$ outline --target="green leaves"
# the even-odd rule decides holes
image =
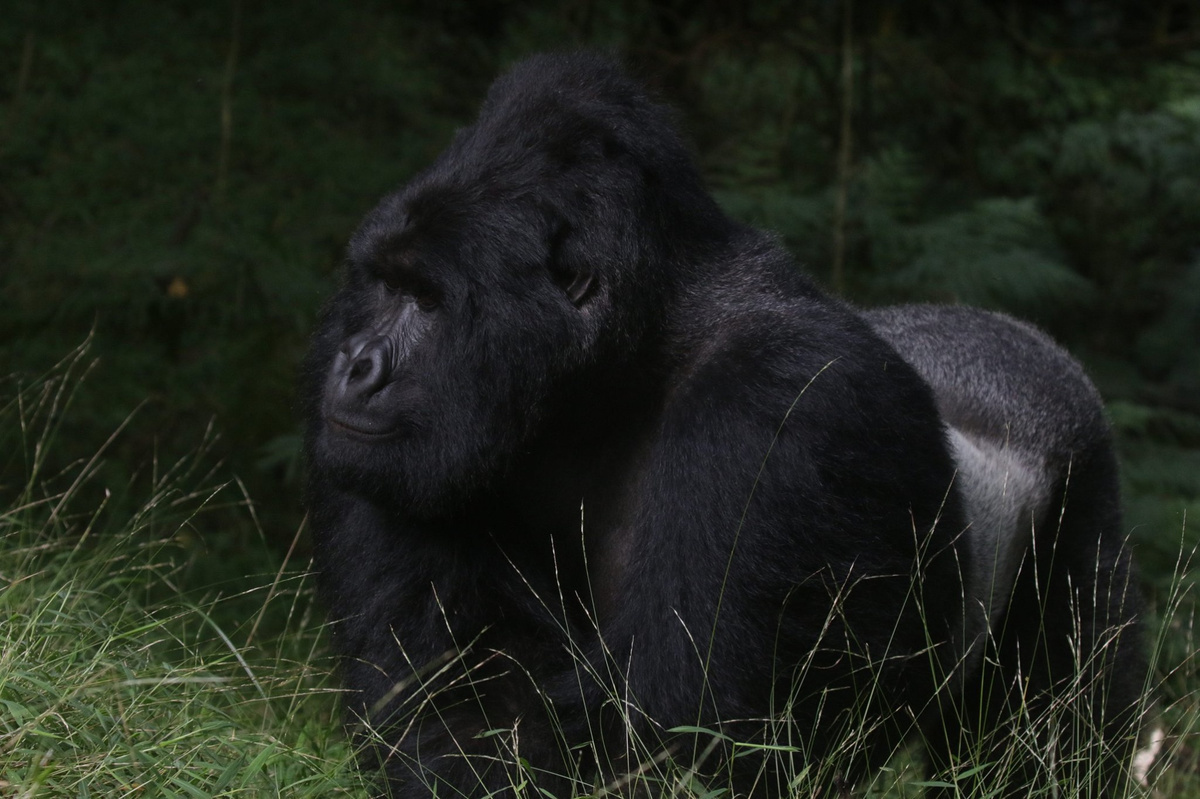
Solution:
[[[932,298],[1018,312],[1027,315],[1041,315],[1073,305],[1084,304],[1096,297],[1093,285],[1062,263],[1050,226],[1032,197],[1014,200],[1000,198],[977,201],[969,210],[946,215],[914,227],[911,231],[919,253],[895,272],[891,282],[907,296]]]

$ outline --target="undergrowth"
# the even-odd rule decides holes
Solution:
[[[0,797],[69,796],[87,797],[328,796],[361,794],[362,779],[352,766],[352,752],[340,733],[334,684],[322,637],[322,623],[303,564],[283,562],[266,547],[238,557],[257,556],[260,570],[247,576],[231,572],[197,592],[187,584],[199,559],[215,575],[229,553],[203,552],[192,524],[196,516],[248,503],[230,500],[237,487],[217,484],[205,464],[205,445],[189,458],[160,470],[155,463],[133,488],[143,499],[132,513],[110,513],[114,489],[93,485],[101,458],[74,464],[62,474],[44,474],[39,471],[63,414],[83,412],[69,405],[88,360],[81,349],[46,378],[16,389],[0,408],[5,442],[27,466],[24,486],[3,486],[6,504],[0,512]]]
[[[105,485],[104,450],[57,473],[44,470],[64,417],[87,413],[71,403],[91,364],[84,346],[41,380],[9,386],[0,402],[0,447],[25,480],[0,487],[0,797],[246,797],[366,796],[371,779],[354,768],[354,752],[341,728],[336,678],[324,636],[324,620],[300,544],[282,557],[259,536],[258,547],[234,549],[202,538],[200,515],[235,518],[256,526],[253,506],[236,481],[222,482],[223,467],[210,464],[206,437],[190,457],[169,465],[152,462],[126,485]],[[1145,749],[1134,770],[1150,787],[1134,787],[1135,796],[1200,797],[1197,739],[1200,734],[1200,661],[1195,627],[1194,564],[1185,553],[1174,564],[1171,577],[1155,580],[1148,626],[1153,668],[1147,693]],[[963,797],[981,794],[926,780],[918,748],[905,749],[852,790],[837,783],[838,763],[804,764],[801,747],[784,734],[753,746],[699,730],[681,730],[717,747],[731,746],[749,756],[795,761],[779,788],[782,795],[923,796],[934,786]],[[633,786],[645,796],[726,797],[729,789],[648,746],[631,754],[641,765],[627,781],[604,785],[577,784],[584,791],[620,796]],[[1016,721],[1001,758],[1021,755],[1045,720]],[[862,731],[850,730],[838,751],[853,759]],[[527,781],[519,793],[540,797],[535,781]],[[1054,796],[1084,796],[1064,784]],[[956,775],[966,786],[973,774]]]

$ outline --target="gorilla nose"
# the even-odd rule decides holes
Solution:
[[[390,375],[390,345],[386,337],[378,336],[367,340],[353,339],[346,342],[340,353],[342,371],[339,388],[342,400],[365,402],[386,384]]]

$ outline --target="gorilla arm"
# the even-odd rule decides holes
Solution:
[[[538,784],[552,786],[563,761],[555,724],[547,718],[547,704],[534,684],[546,668],[564,668],[561,631],[537,611],[516,569],[503,569],[504,555],[473,531],[439,529],[385,512],[361,497],[329,490],[312,502],[314,538],[323,592],[330,609],[331,628],[348,690],[345,707],[366,767],[386,770],[392,795],[428,797],[437,788],[474,793],[482,787],[501,793],[521,778],[504,767],[521,757],[548,770]]]
[[[960,522],[955,500],[947,499],[952,473],[928,390],[910,371],[869,358],[882,346],[875,339],[861,359],[852,348],[823,347],[821,335],[773,320],[740,328],[754,330],[753,340],[734,332],[681,374],[625,495],[631,498],[618,522],[597,530],[601,543],[589,569],[598,585],[598,618],[609,670],[622,676],[610,693],[624,705],[629,734],[650,737],[638,751],[644,756],[664,729],[694,725],[723,730],[741,741],[761,740],[765,708],[783,712],[818,750],[838,716],[855,701],[852,686],[882,676],[896,693],[872,699],[891,708],[911,696],[931,696],[929,657],[914,669],[914,661],[949,620],[925,617],[912,579],[925,547],[947,550]],[[961,594],[946,557],[922,569],[934,587],[936,608],[961,607]],[[911,411],[893,425],[878,425],[884,407]],[[830,309],[806,308],[807,314],[788,312],[788,320],[811,318]],[[931,533],[939,514],[945,514],[946,528]]]

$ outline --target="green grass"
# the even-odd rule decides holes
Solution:
[[[31,467],[28,481],[0,515],[0,796],[161,797],[362,795],[364,781],[352,766],[352,753],[340,731],[335,686],[309,573],[268,551],[204,552],[197,540],[197,515],[221,513],[237,487],[213,485],[202,467],[204,451],[140,482],[144,502],[116,520],[108,507],[115,491],[94,485],[99,460],[76,464],[64,474],[42,476],[37,470],[67,404],[85,356],[80,351],[48,378],[22,390],[3,407],[2,420]],[[236,562],[222,578],[197,592],[187,584],[196,574],[218,574],[231,559]],[[247,577],[240,571],[257,561],[257,569]]]
[[[212,534],[221,519],[257,526],[253,507],[235,480],[222,485],[223,467],[209,463],[207,438],[190,457],[173,464],[151,463],[128,484],[107,485],[103,451],[56,474],[44,471],[64,417],[86,413],[71,402],[90,365],[83,347],[42,380],[15,387],[0,405],[0,445],[12,460],[0,474],[23,473],[23,481],[0,486],[0,785],[0,797],[246,797],[365,796],[369,780],[354,769],[352,749],[340,727],[336,682],[311,575],[292,549],[282,556],[258,536],[256,544]],[[1147,708],[1148,729],[1161,730],[1161,752],[1150,774],[1154,797],[1200,797],[1200,662],[1195,626],[1194,563],[1182,556],[1166,573],[1152,575],[1153,708]],[[685,763],[672,762],[648,743],[636,755],[643,765],[630,781],[648,796],[698,797],[729,795],[718,778],[703,780]],[[926,787],[917,749],[902,751],[854,792],[863,796],[918,797]],[[788,775],[787,793],[804,796],[831,782],[839,762],[796,765]],[[790,758],[802,751],[783,724],[778,738],[765,746],[731,745],[748,756]],[[1019,755],[1045,719],[1018,720],[1004,757]],[[840,751],[853,758],[863,732],[851,728]],[[1083,796],[1067,786],[1058,796]],[[700,734],[700,746],[717,738]]]

